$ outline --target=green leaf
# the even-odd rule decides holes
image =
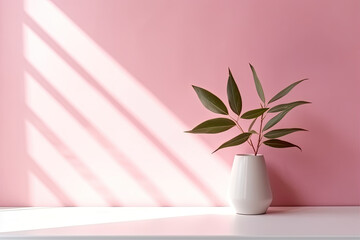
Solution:
[[[295,147],[301,150],[303,150],[298,146],[289,142],[277,139],[270,139],[272,140],[267,140],[263,142],[265,145],[276,148],[284,148]]]
[[[185,131],[188,133],[203,133],[210,134],[223,132],[235,126],[235,122],[229,119],[225,118],[214,118],[216,119],[211,119],[204,122],[196,126],[196,127],[189,131]]]
[[[249,132],[250,132],[257,119],[256,117],[251,123],[249,126],[248,131]]]
[[[305,104],[308,104],[312,102],[302,101],[295,101],[297,102],[285,103],[287,104],[282,104],[275,106],[269,110],[270,113],[277,112],[286,111],[284,110],[288,111],[292,109],[297,106]]]
[[[269,120],[266,124],[263,129],[263,131],[265,131],[273,126],[279,122],[289,111],[284,111],[278,114],[274,117]]]
[[[240,115],[242,108],[242,101],[240,93],[237,85],[235,81],[231,72],[230,67],[229,70],[229,74],[227,86],[227,93],[229,104],[231,109],[235,114]]]
[[[259,96],[263,103],[265,103],[265,97],[262,86],[256,72],[254,67],[249,63],[250,67],[252,71],[255,84],[257,92]]]
[[[246,119],[251,119],[256,118],[260,116],[268,110],[270,108],[258,108],[260,109],[251,110],[247,112],[244,113],[241,117],[241,118]]]
[[[216,96],[210,92],[204,89],[193,85],[193,87],[203,105],[209,110],[215,113],[223,114],[224,115],[228,115],[228,111],[224,103]]]
[[[259,134],[254,130],[250,130],[249,133],[255,134]]]
[[[300,128],[285,128],[283,129],[278,129],[267,132],[264,136],[265,137],[270,139],[277,138],[281,137],[294,132],[301,131],[307,131],[307,130]]]
[[[302,82],[306,80],[309,80],[307,79],[304,79],[300,80],[290,85],[282,90],[271,99],[268,103],[269,104],[283,97],[289,93],[295,86]]]
[[[240,145],[247,141],[251,135],[253,133],[250,133],[246,132],[248,133],[243,133],[235,137],[228,141],[223,144],[212,153],[214,153],[219,150],[223,148],[234,146]]]

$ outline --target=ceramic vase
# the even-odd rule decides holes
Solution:
[[[229,189],[229,197],[231,205],[238,214],[265,214],[272,201],[272,193],[267,172],[265,160],[263,155],[253,155],[237,154],[234,158],[231,174]]]

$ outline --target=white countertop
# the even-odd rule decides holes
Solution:
[[[143,208],[67,207],[65,208],[0,208],[0,239],[136,239],[250,239],[305,239],[330,239],[360,239],[360,207],[270,207],[268,213],[263,215],[237,215],[233,213],[232,209],[224,207],[164,207],[160,208],[154,207]]]

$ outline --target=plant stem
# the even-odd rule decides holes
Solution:
[[[265,118],[267,114],[266,112],[265,117],[263,113],[261,116],[260,127],[259,132],[259,136],[257,146],[255,152],[255,156],[256,156],[259,150],[259,146],[260,147],[263,136],[262,137],[263,131],[262,129],[263,121]],[[266,104],[264,104],[264,108],[266,108]]]
[[[260,145],[262,137],[262,127],[264,118],[262,114],[260,124],[259,136],[257,145],[255,153],[255,157],[257,155]]]
[[[235,120],[234,118],[229,115],[229,117],[233,120],[236,125],[240,130],[243,134],[245,132],[242,128],[238,122],[239,117]],[[253,150],[255,155],[256,155],[256,151],[253,143],[251,139],[246,141],[248,142],[248,143],[252,148]]]

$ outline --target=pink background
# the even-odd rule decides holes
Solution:
[[[311,131],[298,133],[283,138],[302,146],[303,152],[293,149],[280,150],[263,147],[260,152],[265,154],[274,197],[273,205],[360,205],[360,131],[359,126],[360,2],[356,0],[291,0],[194,1],[158,0],[146,1],[56,0],[48,1],[38,0],[12,1],[0,0],[0,206],[226,206],[226,187],[234,154],[251,151],[248,146],[227,149],[212,155],[213,150],[237,133],[235,129],[220,135],[189,135],[182,132],[215,115],[203,108],[192,89],[191,84],[201,86],[217,94],[226,102],[227,67],[231,68],[242,94],[245,111],[260,106],[248,64],[252,63],[257,70],[267,99],[292,82],[306,77],[310,79],[295,88],[282,102],[301,100],[311,101],[312,105],[302,106],[290,113],[277,127],[302,127]]]

